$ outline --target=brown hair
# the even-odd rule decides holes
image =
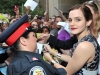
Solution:
[[[96,19],[96,23],[93,24],[90,28],[92,34],[97,38],[98,38],[98,33],[100,30],[100,24],[99,26],[100,22],[100,1],[94,0],[92,1],[88,1],[84,3],[82,3],[91,7],[93,8],[91,9],[93,9],[95,14],[98,14],[98,18]]]
[[[79,9],[83,12],[84,18],[85,16],[86,21],[92,20],[92,14],[89,8],[86,6],[82,4],[79,4],[75,5],[69,9],[69,13],[71,10],[78,9]]]

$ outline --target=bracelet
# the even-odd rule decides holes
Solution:
[[[57,58],[61,58],[61,53],[58,53],[57,56]]]
[[[51,63],[51,65],[55,65],[53,64],[58,63],[56,61],[52,60]]]

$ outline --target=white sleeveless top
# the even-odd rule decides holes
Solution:
[[[97,40],[100,46],[100,34]]]
[[[99,54],[99,63],[98,70],[98,74],[100,74],[100,52]],[[99,44],[100,47],[100,34],[97,40]]]
[[[93,71],[89,71],[83,68],[82,71],[83,69],[83,75],[97,75],[97,70]]]

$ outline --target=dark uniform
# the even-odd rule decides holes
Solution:
[[[60,74],[57,70],[58,69],[56,69],[51,65],[47,63],[44,61],[43,60],[41,55],[39,54],[34,53],[25,51],[19,51],[19,53],[18,51],[16,55],[15,53],[12,63],[11,61],[11,65],[8,66],[8,72],[7,70],[8,74],[9,75],[66,75],[66,72],[64,72]],[[62,70],[61,68],[60,70]]]

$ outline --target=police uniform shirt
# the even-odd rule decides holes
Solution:
[[[59,74],[55,68],[44,61],[43,60],[41,55],[35,53],[23,51],[19,51],[19,52],[16,53],[18,54],[15,54],[13,59],[10,65],[9,65],[7,70],[8,74],[9,75],[58,75]],[[49,66],[49,70],[48,68]]]

